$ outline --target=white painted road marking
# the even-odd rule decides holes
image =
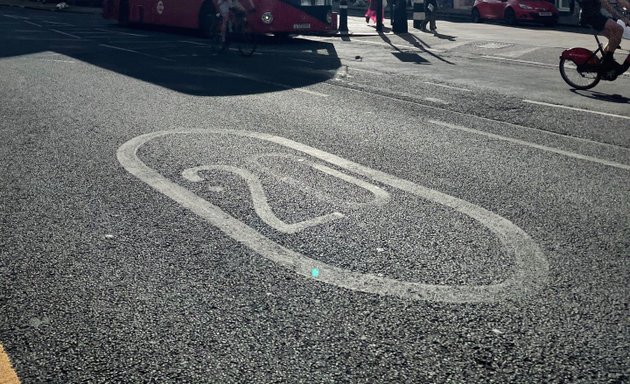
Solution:
[[[609,166],[627,170],[630,170],[630,165],[623,164],[580,154],[546,146],[537,144],[522,140],[503,136],[470,128],[465,127],[444,122],[436,120],[429,120],[430,123],[454,129],[476,134],[481,135],[495,139],[505,141],[546,151],[574,158],[593,162]]]
[[[106,29],[98,28],[94,28],[94,30],[99,31],[101,31],[111,33],[126,35],[138,37],[149,37],[149,35],[145,35],[132,33],[116,31]]]
[[[246,75],[244,74],[221,70],[214,68],[207,68],[207,70],[230,76],[246,79],[248,80],[270,85],[285,89],[297,91],[317,96],[324,97],[328,97],[329,95],[313,91],[284,84],[260,79],[253,76]]]
[[[524,64],[527,64],[539,66],[551,68],[557,68],[557,65],[553,65],[539,62],[525,60],[515,59],[514,59],[503,57],[486,55],[482,55],[481,58],[496,60],[506,61]]]
[[[596,114],[606,116],[630,120],[630,116],[619,115],[610,113],[596,111],[585,109],[567,106],[536,101],[524,99],[523,102],[540,105],[552,107],[557,108],[567,109],[577,111]]]
[[[252,198],[255,211],[260,218],[266,223],[280,232],[292,234],[313,226],[324,224],[345,217],[342,213],[336,212],[296,223],[288,224],[277,217],[273,212],[267,200],[263,185],[259,178],[254,174],[245,169],[232,166],[220,165],[206,165],[187,169],[182,172],[182,176],[186,179],[193,182],[200,182],[205,180],[199,176],[199,171],[206,171],[217,170],[230,172],[238,175],[244,179],[248,185]],[[211,186],[211,190],[215,190],[216,186]]]
[[[371,193],[374,197],[371,201],[365,202],[336,202],[339,204],[343,204],[351,208],[355,208],[365,206],[382,206],[388,203],[391,199],[390,194],[378,186],[368,183],[362,180],[316,162],[309,161],[303,158],[293,155],[282,153],[267,153],[253,156],[248,159],[248,163],[263,172],[273,176],[277,179],[287,184],[294,186],[309,195],[313,195],[321,201],[325,202],[334,200],[329,194],[314,188],[309,187],[301,181],[288,177],[279,174],[266,167],[262,166],[258,161],[262,158],[282,157],[290,160],[307,165],[325,174],[332,176],[366,190]]]
[[[428,81],[424,81],[425,84],[427,84],[441,87],[450,89],[462,91],[467,92],[473,92],[469,89],[468,89],[457,87],[447,85],[439,83],[430,82]]]
[[[99,46],[122,51],[133,53],[145,56],[151,58],[167,61],[176,61],[174,60],[162,57],[152,55],[137,51],[120,47],[110,45],[106,44],[99,44]]]
[[[29,21],[25,20],[24,23],[25,23],[39,27],[42,27],[42,25]]]
[[[549,267],[546,257],[534,241],[521,229],[505,218],[471,203],[364,166],[306,145],[282,137],[250,131],[212,130],[197,129],[193,130],[163,131],[141,135],[126,142],[117,151],[117,159],[128,172],[220,229],[227,235],[266,258],[307,278],[313,278],[313,268],[318,269],[317,280],[348,289],[370,293],[393,296],[405,299],[416,299],[456,303],[477,302],[490,302],[527,296],[535,293],[546,283]],[[503,245],[503,250],[514,259],[514,270],[510,277],[501,283],[486,285],[437,285],[403,281],[372,274],[364,274],[333,266],[311,258],[280,245],[187,189],[168,179],[142,162],[137,155],[138,149],[151,140],[170,135],[180,135],[197,134],[214,135],[213,140],[222,135],[256,139],[279,145],[329,163],[337,167],[399,190],[450,208],[474,219],[494,233]]]
[[[75,38],[76,39],[81,39],[81,37],[79,36],[68,33],[54,29],[50,29],[51,31],[64,35]]]
[[[184,43],[191,44],[199,46],[210,46],[207,44],[205,44],[193,41],[179,40],[178,42]]]
[[[62,22],[50,21],[43,21],[43,23],[62,26],[67,26],[74,27],[74,25],[72,24]]]
[[[424,97],[423,100],[431,102],[441,104],[446,105],[450,104],[448,102],[441,99],[436,98],[432,97]]]

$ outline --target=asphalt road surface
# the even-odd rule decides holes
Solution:
[[[193,383],[630,383],[629,278],[630,220],[630,77],[602,83],[592,91],[572,91],[560,78],[556,64],[561,50],[576,45],[592,47],[592,36],[580,32],[438,22],[439,35],[358,34],[347,37],[300,37],[287,41],[264,40],[254,56],[243,59],[234,50],[213,56],[204,40],[187,31],[120,27],[92,15],[67,14],[0,7],[0,341],[22,383],[188,382]]]

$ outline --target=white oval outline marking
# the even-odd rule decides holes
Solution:
[[[321,150],[278,136],[250,131],[189,129],[185,130],[161,131],[141,135],[126,142],[117,151],[117,159],[127,171],[153,188],[214,225],[230,237],[266,258],[311,280],[313,267],[320,271],[317,280],[352,290],[411,299],[458,303],[491,302],[516,298],[524,298],[538,291],[546,282],[549,270],[548,261],[538,246],[524,231],[507,219],[474,204],[361,165]],[[169,180],[153,169],[144,164],[137,156],[138,149],[147,142],[159,137],[174,134],[201,134],[230,135],[252,138],[278,144],[314,157],[373,180],[419,197],[451,208],[476,220],[493,232],[499,239],[508,255],[514,258],[515,267],[511,277],[497,284],[481,285],[438,285],[404,281],[346,270],[310,258],[280,245],[265,237],[255,230],[192,192]]]

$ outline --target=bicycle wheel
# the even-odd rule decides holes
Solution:
[[[599,83],[601,76],[596,70],[595,68],[588,70],[584,70],[578,69],[578,66],[572,61],[564,58],[560,58],[559,68],[561,76],[566,83],[576,89],[585,90],[592,88]]]
[[[257,43],[256,36],[248,31],[242,27],[240,32],[235,35],[237,41],[239,53],[243,56],[251,56],[255,51],[257,47]]]

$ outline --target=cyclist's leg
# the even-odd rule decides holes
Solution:
[[[607,37],[608,41],[607,45],[604,48],[604,52],[608,54],[612,54],[620,45],[624,30],[621,26],[611,19],[607,18],[603,30],[600,32],[603,36]]]
[[[603,30],[599,33],[608,39],[608,43],[603,50],[603,56],[601,64],[601,70],[604,72],[614,71],[620,74],[623,70],[621,65],[614,60],[614,52],[619,45],[623,34],[623,28],[611,19],[606,19]]]

